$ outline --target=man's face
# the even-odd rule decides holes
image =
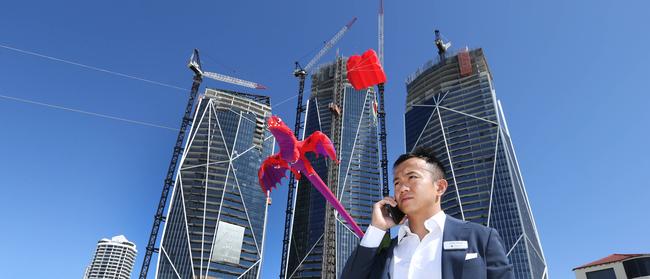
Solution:
[[[436,202],[446,189],[442,184],[440,179],[436,179],[433,170],[433,166],[429,164],[424,160],[419,158],[411,158],[394,167],[394,180],[395,198],[400,209],[407,215],[421,212],[431,210]]]

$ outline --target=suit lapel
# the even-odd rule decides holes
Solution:
[[[462,223],[464,222],[447,215],[443,235],[442,266],[442,279],[458,279],[462,278],[463,267],[467,250],[444,250],[444,243],[448,241],[468,241],[469,229]]]

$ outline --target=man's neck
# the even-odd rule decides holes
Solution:
[[[419,235],[418,236],[421,241],[429,232],[425,226],[425,221],[427,220],[436,214],[442,211],[439,204],[437,204],[432,208],[428,210],[414,214],[408,214],[408,220],[409,228],[413,234]]]

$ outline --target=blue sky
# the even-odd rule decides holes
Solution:
[[[649,93],[650,39],[647,35],[649,3],[643,1],[385,1],[385,55],[389,161],[404,151],[402,118],[404,107],[406,77],[435,55],[433,30],[438,27],[455,47],[484,48],[493,76],[498,98],[502,101],[552,278],[573,278],[572,268],[613,253],[650,252],[650,225],[645,204],[650,196]],[[297,94],[297,82],[291,74],[296,58],[305,64],[321,45],[354,16],[360,18],[336,48],[344,55],[359,53],[377,45],[377,1],[191,1],[3,1],[0,5],[0,44],[144,78],[187,89],[181,90],[112,75],[26,54],[0,47],[0,94],[170,127],[178,128],[193,75],[185,66],[193,48],[200,48],[205,69],[264,83],[274,104]],[[123,234],[138,245],[139,253],[134,274],[138,273],[177,132],[35,105],[0,97],[0,173],[1,177],[0,214],[3,223],[0,235],[0,258],[6,278],[80,278],[100,238]],[[278,278],[287,187],[281,187],[272,195],[263,278]],[[288,122],[294,122],[294,100],[273,109]],[[206,79],[203,86],[242,89]],[[321,61],[333,60],[335,49]]]

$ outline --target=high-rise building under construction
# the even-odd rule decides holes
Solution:
[[[335,62],[323,66],[312,75],[311,93],[307,104],[304,136],[318,130],[328,135],[335,146],[340,164],[330,163],[323,158],[310,157],[314,168],[364,231],[370,223],[372,204],[383,197],[380,180],[377,126],[376,98],[374,89],[354,90],[346,79],[345,58],[338,57]],[[287,278],[335,278],[339,277],[347,259],[359,243],[359,238],[346,226],[344,221],[333,209],[307,179],[299,180],[296,194],[289,252],[287,266],[283,266]]]
[[[514,266],[515,278],[547,278],[547,266],[523,181],[501,104],[495,94],[491,75],[482,49],[470,50],[458,51],[455,55],[444,55],[428,63],[407,80],[407,94],[405,118],[405,132],[406,150],[410,151],[417,146],[425,146],[433,148],[444,166],[449,186],[442,200],[443,210],[448,214],[460,219],[479,223],[497,229],[501,237],[509,259]]]
[[[161,240],[156,273],[158,278],[257,278],[261,267],[266,203],[266,194],[261,191],[257,178],[257,171],[262,161],[273,151],[274,139],[265,126],[265,118],[271,115],[270,97],[217,89],[206,89],[205,93],[199,100],[177,174]]]

